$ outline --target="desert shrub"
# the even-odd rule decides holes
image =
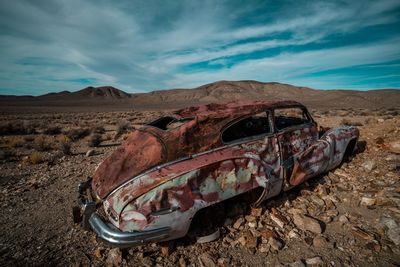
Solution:
[[[340,124],[342,125],[353,126],[362,126],[364,125],[360,122],[354,121],[349,120],[348,118],[344,118],[344,120],[343,118]]]
[[[34,123],[28,120],[24,120],[22,124],[23,124],[23,127],[25,134],[35,134],[36,132],[35,126],[36,127]]]
[[[8,139],[8,145],[10,148],[14,148],[21,147],[25,144],[25,139],[21,137],[10,137],[12,138]]]
[[[35,140],[35,136],[29,135],[25,136],[24,137],[25,142],[31,142]]]
[[[386,114],[389,115],[394,116],[398,116],[400,113],[399,111],[395,110],[393,111],[387,111]]]
[[[65,132],[64,134],[68,137],[73,141],[76,141],[80,139],[89,135],[90,134],[90,130],[87,128],[74,128]]]
[[[96,147],[100,144],[102,140],[102,136],[101,135],[97,133],[92,133],[94,134],[90,135],[88,142],[88,145],[91,147]]]
[[[109,133],[107,133],[104,138],[104,140],[111,140],[112,139],[112,135]]]
[[[91,131],[93,132],[91,133],[101,134],[105,132],[105,131],[104,127],[100,125],[97,125],[93,127]]]
[[[52,145],[52,144],[51,140],[47,137],[43,135],[40,135],[36,137],[34,142],[35,148],[39,151],[45,151],[51,149]]]
[[[30,155],[29,156],[27,160],[28,163],[33,164],[38,164],[44,162],[44,158],[42,154],[38,152],[34,151],[36,152],[34,152]]]
[[[59,135],[57,138],[57,142],[59,143],[59,147],[62,152],[66,155],[70,155],[71,153],[71,139],[65,135]]]
[[[0,152],[0,160],[3,160],[7,162],[18,160],[18,157],[16,151],[12,149],[1,149]]]
[[[379,110],[379,112],[378,110],[376,114],[379,116],[383,116],[387,113],[386,112],[385,110]]]
[[[32,134],[36,133],[34,125],[30,121],[24,120],[25,121],[20,121],[4,122],[0,124],[0,135],[17,135]]]
[[[119,137],[125,133],[126,133],[129,128],[129,122],[124,120],[122,121],[120,121],[117,125],[117,131],[115,136],[114,139],[118,139]]]
[[[61,128],[58,126],[50,126],[44,130],[43,133],[49,135],[56,135],[61,133]]]

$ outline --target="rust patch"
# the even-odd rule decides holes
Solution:
[[[134,130],[120,147],[106,159],[103,162],[96,171],[93,178],[92,187],[99,198],[103,198],[107,195],[114,189],[131,178],[154,166],[191,155],[207,151],[219,147],[223,145],[220,137],[221,129],[234,119],[248,115],[258,113],[276,107],[305,107],[299,103],[294,101],[240,101],[236,102],[230,102],[223,104],[216,104],[202,105],[174,111],[170,116],[177,118],[175,119],[194,118],[173,129],[164,130],[151,126],[145,126],[138,130]]]

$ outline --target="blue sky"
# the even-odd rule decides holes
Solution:
[[[67,90],[75,91],[88,86],[112,85],[128,92],[141,92],[172,88],[189,88],[219,80],[246,80],[273,81],[321,89],[355,89],[400,88],[400,0],[326,1],[165,1],[45,0],[32,1],[28,0],[8,1],[2,0],[0,4],[0,94],[23,94],[38,95],[50,92]]]

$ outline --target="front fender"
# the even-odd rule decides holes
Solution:
[[[350,126],[341,126],[329,130],[319,139],[300,155],[294,165],[293,171],[289,180],[289,184],[293,186],[297,185],[312,177],[333,169],[339,165],[342,161],[349,143],[353,140],[357,140],[359,136],[359,132],[357,128]]]
[[[326,138],[331,140],[332,146],[331,156],[328,167],[327,167],[326,171],[330,170],[337,167],[342,161],[346,152],[347,148],[349,144],[352,140],[358,140],[359,136],[359,131],[356,127],[352,126],[341,126],[333,128],[325,133]]]

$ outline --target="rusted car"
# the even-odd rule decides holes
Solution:
[[[160,118],[130,133],[122,145],[99,165],[92,179],[79,185],[80,216],[83,226],[92,228],[100,238],[114,246],[127,247],[149,242],[165,241],[182,237],[186,235],[194,215],[201,209],[255,189],[260,193],[256,205],[317,175],[328,171],[336,167],[355,150],[359,132],[357,128],[350,126],[341,126],[336,128],[321,130],[304,105],[294,101],[254,101],[250,102],[231,102],[224,104],[209,104],[182,109]]]

